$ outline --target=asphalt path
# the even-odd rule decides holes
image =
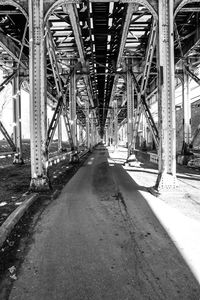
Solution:
[[[109,152],[102,146],[98,146],[85,163],[63,189],[59,197],[47,207],[36,226],[29,249],[23,263],[17,273],[17,279],[13,285],[9,300],[62,300],[141,300],[145,299],[160,300],[186,299],[199,300],[200,296],[199,285],[180,253],[154,214],[141,192],[143,188],[135,183],[121,165],[108,160]]]

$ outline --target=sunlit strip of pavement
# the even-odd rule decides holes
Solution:
[[[198,241],[200,234],[200,219],[194,218],[192,213],[190,213],[190,205],[184,209],[187,210],[188,216],[183,213],[178,207],[178,203],[175,208],[162,200],[162,195],[155,196],[149,193],[148,189],[145,189],[146,184],[154,186],[157,174],[157,170],[129,167],[123,166],[129,175],[138,185],[143,186],[144,184],[144,190],[140,189],[139,192],[145,199],[158,219],[169,235],[200,284],[200,244]],[[108,147],[109,154],[108,163],[114,165],[123,165],[122,161],[126,162],[127,154],[127,150],[123,147],[119,147],[115,149],[112,147]],[[181,201],[182,191],[176,190],[174,191],[170,191],[165,195],[171,203],[179,198]],[[186,183],[180,187],[184,187],[184,191],[189,193],[199,193]],[[130,198],[127,197],[126,202],[128,208],[131,212],[131,203]],[[199,184],[199,190],[200,188],[200,182]],[[196,214],[199,214],[198,210]],[[123,187],[119,187],[123,189]]]

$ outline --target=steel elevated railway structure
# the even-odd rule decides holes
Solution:
[[[159,159],[158,166],[159,173],[156,185],[159,189],[176,189],[176,158],[175,85],[178,80],[184,87],[183,100],[184,140],[186,147],[191,143],[191,116],[189,96],[189,84],[190,77],[200,85],[200,80],[196,71],[200,62],[200,1],[180,0],[100,0],[0,0],[0,66],[4,73],[4,79],[0,86],[1,91],[8,83],[12,83],[13,91],[13,118],[15,125],[13,131],[13,140],[9,135],[4,124],[0,123],[0,128],[15,153],[15,160],[20,163],[22,154],[20,87],[25,88],[30,94],[31,185],[32,190],[49,189],[49,182],[47,174],[49,158],[49,148],[57,128],[61,138],[61,118],[64,120],[71,150],[75,152],[78,148],[77,127],[85,133],[87,149],[93,146],[103,137],[106,141],[112,139],[117,146],[118,132],[122,123],[127,125],[128,155],[134,152],[141,116],[144,116],[150,130]],[[156,97],[158,120],[155,121],[151,111],[151,100]],[[53,106],[54,112],[51,122],[47,125],[47,105]]]

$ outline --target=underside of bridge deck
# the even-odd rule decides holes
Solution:
[[[71,150],[76,152],[80,143],[85,139],[85,145],[90,149],[103,138],[108,144],[112,139],[116,147],[119,140],[119,130],[126,125],[127,142],[129,156],[137,146],[138,133],[141,129],[141,118],[146,120],[147,127],[151,134],[152,145],[157,151],[159,159],[159,176],[156,184],[158,188],[176,188],[176,157],[175,86],[182,84],[185,90],[190,78],[199,85],[198,71],[200,52],[199,39],[200,1],[176,0],[172,1],[124,0],[120,1],[74,0],[29,0],[0,0],[0,65],[4,75],[0,90],[11,82],[13,87],[13,116],[14,127],[12,140],[6,129],[6,124],[1,124],[1,130],[17,156],[18,162],[22,162],[20,92],[21,87],[30,93],[30,129],[32,178],[31,185],[32,189],[48,188],[47,170],[48,166],[48,150],[54,136],[56,129],[61,130],[61,118],[65,125]],[[191,118],[189,92],[184,92],[183,101],[184,105],[184,144],[186,153],[191,140]],[[52,107],[54,114],[49,124],[47,124],[47,105]],[[156,110],[151,109],[156,102]]]

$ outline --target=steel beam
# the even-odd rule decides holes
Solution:
[[[176,141],[175,118],[175,106],[174,67],[174,38],[173,31],[174,33],[173,7],[173,2],[166,0],[161,0],[159,3],[159,26],[158,47],[159,81],[158,103],[159,131],[160,140],[158,153],[159,155],[159,172],[156,184],[156,186],[159,190],[168,189],[173,189],[177,186],[176,173]]]
[[[48,155],[46,151],[47,118],[46,115],[47,111],[46,107],[47,103],[46,76],[45,61],[46,51],[44,35],[43,0],[28,0],[29,8],[29,33],[30,53],[29,57],[30,59],[29,63],[30,73],[30,109],[31,115],[30,119],[31,127],[30,125],[31,145],[31,179],[30,190],[38,190],[49,189],[49,180],[47,176],[48,159]]]

